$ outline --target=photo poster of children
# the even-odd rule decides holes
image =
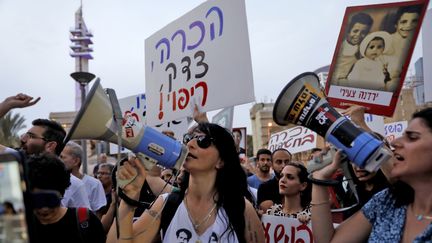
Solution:
[[[326,86],[326,93],[330,104],[335,107],[346,108],[346,103],[358,104],[369,108],[368,113],[387,116],[392,116],[403,84],[425,12],[427,8],[429,0],[415,1],[348,7],[345,13],[336,48],[330,68]]]
[[[247,144],[247,138],[246,127],[238,127],[232,129],[232,132],[236,147],[238,153],[241,160],[246,158]]]

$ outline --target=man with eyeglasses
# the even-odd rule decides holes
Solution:
[[[64,146],[63,141],[66,135],[66,132],[60,124],[52,120],[44,119],[37,119],[32,122],[32,127],[21,138],[21,149],[28,155],[44,153],[50,153],[59,156],[62,151]],[[67,189],[61,202],[64,207],[82,207],[91,208],[85,186],[83,182],[72,174],[70,176],[71,184]]]
[[[21,147],[18,149],[23,153],[21,154],[16,150],[0,144],[0,153],[11,153],[25,160],[21,155],[27,156],[44,153],[54,154],[59,156],[64,147],[63,142],[66,135],[66,132],[60,124],[54,121],[46,119],[37,119],[32,122],[32,126],[26,133],[21,136]],[[62,200],[62,205],[66,207],[83,207],[90,208],[90,206],[84,184],[75,176],[70,175],[71,185],[68,187]],[[21,108],[31,106],[37,103],[40,98],[34,99],[30,96],[21,93],[14,96],[9,97],[0,103],[0,118],[13,108]]]
[[[106,213],[107,209],[112,201],[111,194],[113,187],[112,174],[113,168],[114,170],[114,165],[107,163],[105,163],[100,165],[98,172],[96,172],[97,179],[100,181],[103,187],[107,203],[105,208],[103,212]]]

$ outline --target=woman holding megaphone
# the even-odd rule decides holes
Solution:
[[[145,211],[134,224],[132,220],[135,208],[124,201],[120,203],[118,214],[119,228],[119,236],[117,240],[115,224],[112,226],[108,236],[108,242],[151,242],[161,235],[161,242],[209,242],[213,240],[220,242],[264,242],[264,235],[263,228],[254,208],[250,202],[251,196],[248,192],[246,176],[241,166],[232,135],[225,129],[216,124],[206,123],[200,123],[184,136],[183,142],[187,145],[189,152],[183,165],[184,169],[189,173],[189,178],[183,181],[185,185],[180,185],[180,192],[160,195],[151,208]],[[125,180],[136,177],[131,183],[123,187],[123,192],[129,197],[136,200],[144,181],[145,168],[139,163],[127,162],[119,168],[118,177]],[[173,215],[167,220],[168,210],[173,211]]]
[[[312,194],[312,228],[316,242],[363,242],[367,241],[372,242],[428,242],[432,240],[432,195],[430,191],[432,184],[432,108],[427,108],[413,114],[413,117],[402,137],[394,140],[391,145],[395,148],[391,160],[393,167],[390,175],[395,181],[391,187],[378,193],[359,211],[342,223],[335,229],[332,224],[328,191],[326,187],[319,185],[313,185]],[[339,166],[342,152],[338,151],[333,159],[333,163],[320,170],[313,173],[314,179],[328,179]]]

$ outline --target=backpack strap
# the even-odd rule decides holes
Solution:
[[[81,207],[76,210],[78,222],[80,227],[83,228],[87,228],[88,226],[89,212],[88,208]]]
[[[78,232],[80,233],[80,236],[82,240],[82,242],[86,242],[87,234],[88,236],[89,218],[89,209],[87,208],[81,207],[76,209],[76,215]]]
[[[163,209],[162,208],[161,219],[160,228],[161,236],[161,240],[163,240],[163,238],[169,225],[170,225],[171,221],[174,216],[176,211],[182,200],[182,199],[179,192],[171,192],[168,196],[167,201]]]

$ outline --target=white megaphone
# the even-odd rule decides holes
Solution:
[[[78,113],[70,130],[65,139],[65,143],[70,140],[81,139],[87,139],[108,141],[116,144],[118,143],[117,128],[113,118],[113,109],[109,98],[97,79],[88,94],[85,101]],[[186,147],[178,141],[169,137],[150,127],[144,125],[136,130],[138,131],[134,133],[129,132],[123,133],[121,142],[122,146],[134,152],[143,162],[153,164],[159,164],[167,168],[180,168],[187,155],[188,151]],[[149,164],[145,166],[149,169]],[[125,133],[129,136],[124,136]]]
[[[349,160],[356,164],[356,165],[369,171],[376,171],[380,167],[381,163],[387,160],[391,157],[391,151],[385,147],[383,142],[377,139],[370,134],[358,128],[348,119],[339,113],[332,107],[328,103],[321,91],[319,84],[319,80],[316,74],[311,72],[307,72],[297,76],[287,84],[279,95],[274,106],[273,113],[273,119],[278,124],[284,126],[290,123],[298,125],[304,126],[316,132],[338,148],[343,150]]]

